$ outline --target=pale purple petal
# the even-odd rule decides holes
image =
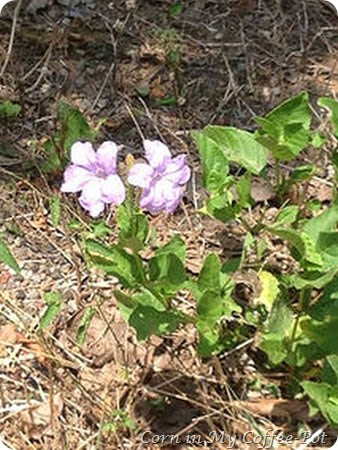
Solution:
[[[167,163],[171,160],[171,154],[167,146],[161,142],[157,140],[151,141],[146,139],[143,144],[144,144],[145,154],[148,161],[151,166],[156,169],[160,169],[164,168]]]
[[[121,179],[118,175],[109,175],[102,183],[102,199],[105,203],[109,204],[113,203],[114,204],[120,204],[124,201],[126,193],[125,191],[125,187]]]
[[[153,186],[148,190],[144,191],[143,195],[140,201],[140,206],[145,209],[153,213],[165,210],[169,212],[173,212],[177,207],[182,199],[183,193],[183,189],[179,186],[165,180],[166,179],[161,179]]]
[[[73,164],[86,168],[93,171],[95,170],[97,165],[96,160],[96,154],[94,148],[90,142],[77,142],[72,145],[71,150],[71,160]]]
[[[167,166],[165,170],[162,175],[166,180],[176,184],[185,184],[190,178],[191,173],[190,169],[186,164],[186,155],[179,155],[171,160],[171,161]]]
[[[73,165],[71,165],[65,170],[64,177],[64,182],[60,188],[62,192],[71,193],[78,192],[82,190],[86,183],[87,183],[94,178],[94,174],[86,169],[85,168]]]
[[[82,190],[82,194],[79,198],[79,201],[82,207],[90,212],[90,214],[94,217],[101,213],[104,208],[104,203],[102,199],[102,185],[103,179],[98,178],[94,178],[86,184]]]
[[[153,179],[154,175],[154,169],[150,165],[142,163],[135,163],[131,168],[128,175],[128,182],[132,185],[137,186],[143,188],[149,188]]]
[[[97,153],[97,161],[101,168],[108,174],[116,174],[116,163],[118,150],[118,146],[112,141],[106,141],[98,148]]]

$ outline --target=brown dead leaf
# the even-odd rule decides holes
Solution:
[[[39,342],[31,339],[26,338],[24,335],[18,333],[17,338],[17,342],[23,344],[24,346],[24,350],[28,353],[32,353],[36,357],[40,364],[44,365],[46,362],[47,357],[46,353],[43,348]]]
[[[8,323],[0,327],[0,357],[4,355],[6,347],[12,345],[17,342],[18,333],[17,332],[16,325],[12,323]]]
[[[254,414],[262,416],[278,417],[281,418],[290,416],[299,420],[305,421],[308,417],[308,407],[305,401],[299,400],[271,399],[262,398],[249,401],[243,401],[235,402],[236,406],[243,408],[249,411]]]
[[[41,435],[54,435],[54,429],[62,412],[63,407],[63,403],[60,392],[59,394],[54,395],[52,399],[48,398],[42,403],[32,407],[28,410],[26,410],[21,413],[21,417],[27,428],[30,438],[37,439],[41,438]]]
[[[252,180],[251,193],[252,199],[256,202],[262,202],[267,201],[275,197],[275,193],[273,187],[269,181],[260,178],[256,178]]]

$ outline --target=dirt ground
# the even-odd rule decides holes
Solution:
[[[194,331],[187,328],[166,339],[155,338],[146,344],[138,342],[119,314],[111,294],[113,282],[85,265],[75,231],[67,225],[75,217],[85,230],[89,219],[73,199],[63,197],[61,223],[53,228],[49,213],[49,198],[59,192],[61,177],[42,174],[38,167],[43,158],[43,142],[56,131],[56,104],[62,98],[80,108],[93,126],[105,118],[98,140],[123,141],[122,159],[128,152],[137,156],[141,152],[142,133],[148,138],[162,138],[176,153],[187,152],[194,174],[184,201],[185,207],[171,217],[160,215],[152,219],[164,243],[177,230],[185,237],[188,247],[188,269],[196,274],[207,251],[218,251],[224,259],[241,248],[241,229],[230,230],[214,221],[203,219],[194,212],[203,202],[198,156],[188,132],[212,124],[230,125],[254,130],[253,117],[264,114],[281,101],[303,90],[309,91],[314,104],[319,95],[338,95],[338,17],[327,3],[314,0],[296,2],[285,0],[189,0],[182,2],[183,9],[174,9],[175,1],[165,0],[15,0],[5,7],[0,18],[0,101],[9,100],[20,104],[23,110],[15,120],[0,120],[0,229],[22,268],[21,276],[0,265],[0,437],[14,450],[29,449],[157,449],[157,444],[142,442],[142,436],[178,435],[181,443],[167,442],[166,448],[190,449],[198,445],[184,441],[189,433],[207,437],[213,431],[225,431],[224,443],[214,442],[207,448],[220,449],[230,448],[229,436],[238,436],[234,448],[260,448],[243,441],[240,436],[257,427],[263,430],[280,428],[285,432],[295,433],[299,424],[307,424],[314,432],[323,425],[319,419],[310,419],[304,402],[288,398],[283,389],[286,374],[265,373],[258,390],[252,389],[261,360],[252,340],[219,357],[202,362],[196,355],[196,337]],[[62,310],[56,322],[43,333],[38,330],[39,319],[45,307],[44,294],[53,290],[61,291],[63,302]],[[77,345],[76,334],[90,308],[96,311],[83,346]],[[110,211],[106,221],[114,227],[114,211]],[[326,430],[330,439],[334,431]]]

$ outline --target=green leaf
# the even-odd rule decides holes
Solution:
[[[79,327],[77,331],[76,340],[77,344],[82,345],[83,345],[84,342],[89,328],[92,320],[97,311],[95,307],[90,307],[86,308],[81,320]]]
[[[94,236],[94,237],[98,239],[103,238],[113,233],[113,230],[108,226],[104,220],[100,220],[97,222],[92,224],[92,232]]]
[[[322,147],[325,143],[327,139],[326,136],[321,133],[317,132],[313,132],[311,135],[311,144],[314,148],[318,149]]]
[[[224,155],[228,160],[236,163],[248,170],[250,173],[258,175],[267,164],[267,149],[257,142],[252,134],[246,131],[231,127],[213,126],[208,126],[203,130],[203,134],[208,138],[215,142],[222,151]]]
[[[311,135],[310,128],[312,116],[309,101],[309,97],[307,93],[303,92],[279,105],[263,118],[256,118],[257,123],[262,127],[262,131],[256,133],[257,140],[270,149],[277,159],[286,160],[292,159],[300,153],[308,144]]]
[[[326,358],[325,364],[323,370],[323,381],[331,385],[331,386],[338,385],[338,355],[331,355]]]
[[[271,311],[274,302],[278,296],[280,291],[279,286],[279,281],[269,272],[265,271],[261,271],[258,275],[261,283],[262,290],[258,297],[253,300],[255,305],[259,304],[263,304],[267,311]]]
[[[315,175],[316,171],[316,167],[313,165],[302,165],[304,166],[299,166],[295,168],[292,172],[290,176],[287,180],[286,185],[288,189],[293,185],[297,183],[300,183],[306,181],[310,179]]]
[[[18,274],[20,274],[21,270],[15,258],[12,254],[9,248],[6,243],[2,240],[0,240],[0,262],[4,263],[7,265],[12,269]]]
[[[273,225],[274,226],[278,227],[282,225],[292,224],[292,223],[296,222],[299,212],[299,207],[295,205],[291,205],[283,208],[278,214]]]
[[[39,325],[41,330],[43,330],[49,326],[55,319],[59,314],[61,310],[62,301],[62,297],[59,291],[53,291],[45,294],[44,298],[47,305],[47,309],[41,317]]]
[[[338,205],[335,204],[329,209],[325,211],[319,215],[307,221],[304,226],[304,230],[307,234],[311,236],[314,242],[317,242],[320,233],[326,231],[335,231],[338,223]]]
[[[239,179],[236,183],[236,189],[238,197],[237,204],[242,208],[250,208],[252,204],[251,191],[251,184],[252,178],[250,173],[246,173],[246,174],[239,178]]]
[[[218,193],[223,191],[223,189],[228,183],[227,177],[229,170],[229,163],[223,152],[218,144],[208,137],[202,132],[193,131],[191,134],[197,144],[202,164],[203,184],[210,193]]]
[[[336,276],[331,280],[328,280],[328,282],[323,289],[322,294],[317,302],[310,307],[309,314],[314,320],[320,321],[324,321],[331,318],[338,318],[338,277]],[[336,275],[337,270],[338,269],[334,269]],[[320,286],[317,288],[321,288],[324,286]]]
[[[69,158],[70,149],[73,144],[78,141],[93,141],[95,137],[96,133],[91,130],[82,113],[77,108],[62,101],[60,101],[57,106],[57,111],[58,121],[60,125],[60,130],[50,139],[44,144],[44,148],[46,160],[42,163],[42,170],[47,173],[59,170],[67,165]]]
[[[322,97],[318,99],[318,105],[326,108],[330,111],[331,115],[332,122],[334,127],[333,131],[336,137],[338,137],[338,103],[335,99],[328,97]]]
[[[143,249],[149,235],[149,227],[147,218],[143,213],[135,212],[130,200],[128,200],[121,205],[120,205],[117,211],[117,220],[119,228],[120,228],[119,239],[120,244],[131,249],[136,252]]]
[[[184,263],[186,255],[186,248],[185,243],[179,234],[175,234],[167,244],[166,244],[162,247],[157,249],[155,253],[157,257],[158,256],[163,255],[167,255],[171,253],[175,255]]]
[[[180,258],[172,253],[165,253],[154,257],[149,262],[149,275],[150,281],[155,282],[155,288],[160,291],[163,295],[168,294],[173,294],[177,292],[185,281],[186,279],[186,274],[184,266]]]
[[[0,102],[0,119],[9,119],[17,117],[20,113],[22,109],[20,105],[12,103],[11,101],[2,101],[4,102]]]
[[[288,349],[287,345],[288,339],[292,332],[294,321],[292,309],[289,300],[285,298],[285,294],[278,296],[274,302],[269,318],[267,327],[265,332],[263,335],[263,339],[259,346],[268,356],[273,365],[279,365],[288,355]]]
[[[148,289],[142,288],[140,292],[133,294],[131,299],[136,306],[139,305],[152,307],[158,311],[165,311],[167,310],[167,306],[165,300],[158,294],[157,296],[152,292]]]
[[[306,272],[301,276],[294,274],[289,276],[289,284],[299,290],[304,289],[309,289],[313,288],[320,289],[332,281],[336,274],[338,270],[338,268],[330,270],[326,273],[318,272],[314,271]]]
[[[314,342],[321,351],[323,356],[338,354],[338,341],[337,337],[338,321],[338,317],[334,318],[329,318],[322,322],[317,321],[313,319],[304,320],[301,324],[301,327],[305,335],[309,338],[310,342]]]
[[[135,329],[139,340],[144,340],[153,334],[161,336],[170,334],[175,331],[178,326],[182,321],[182,319],[177,311],[159,311],[149,306],[138,305],[129,317],[129,324]]]
[[[57,228],[59,224],[61,212],[61,201],[59,197],[57,196],[52,196],[50,199],[50,205],[51,221],[54,227]]]
[[[327,232],[320,232],[318,236],[317,244],[317,248],[322,252],[333,258],[333,260],[337,261],[338,263],[338,232],[336,231],[331,231]]]
[[[315,247],[315,243],[310,235],[304,232],[297,231],[293,229],[279,228],[273,226],[268,228],[270,232],[286,240],[297,250],[298,254],[296,257],[300,262],[301,265],[308,270],[317,270],[322,267],[322,260],[321,256],[317,251]]]
[[[197,281],[198,287],[202,292],[208,290],[218,292],[220,292],[221,287],[220,280],[221,264],[219,258],[215,253],[210,253],[205,259]]]
[[[142,261],[138,256],[128,253],[120,247],[113,245],[109,247],[88,238],[85,243],[86,252],[96,267],[102,269],[108,274],[116,276],[123,285],[127,287],[136,287],[144,281],[144,273]]]
[[[92,141],[95,137],[95,133],[90,128],[83,115],[78,108],[71,105],[63,101],[59,101],[57,108],[58,119],[60,123],[61,127],[61,143],[63,144],[63,148],[68,152],[73,144],[77,141],[83,140],[87,140]]]
[[[328,384],[323,382],[319,383],[311,381],[304,381],[300,383],[306,393],[315,404],[317,405],[321,412],[327,420],[335,425],[338,425],[338,386],[333,387]]]

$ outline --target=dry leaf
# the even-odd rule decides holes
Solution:
[[[308,418],[308,407],[305,401],[298,400],[270,399],[263,398],[250,401],[243,401],[235,402],[239,407],[244,408],[254,414],[262,416],[279,417],[292,417],[304,421]]]
[[[51,402],[49,397],[44,402],[32,407],[28,410],[22,411],[21,416],[23,421],[27,426],[27,430],[30,437],[34,439],[39,439],[43,435],[53,435],[55,426],[57,424],[59,416],[61,415],[63,407],[63,403],[60,392],[59,394],[54,395]]]
[[[12,323],[8,323],[0,327],[0,356],[3,356],[5,352],[6,347],[10,345],[12,345],[17,342],[17,338],[18,334],[16,329],[16,325]]]

